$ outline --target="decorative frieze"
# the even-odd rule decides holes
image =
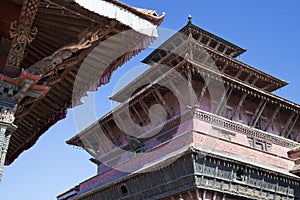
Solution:
[[[243,134],[247,135],[250,138],[256,138],[259,140],[265,141],[268,143],[274,144],[289,148],[291,149],[296,147],[299,146],[299,143],[270,134],[266,132],[244,125],[234,121],[229,120],[225,118],[209,113],[196,108],[193,108],[192,112],[194,117],[202,121],[209,123],[214,126],[215,126]]]
[[[259,169],[253,166],[247,165],[230,160],[223,160],[221,158],[199,155],[195,155],[195,163],[196,183],[197,187],[204,189],[208,189],[245,197],[252,199],[274,199],[274,197],[278,197],[280,199],[295,199],[300,191],[297,191],[297,187],[299,190],[299,180],[281,174]],[[243,179],[239,179],[239,170],[242,170],[243,175]]]
[[[15,113],[11,110],[6,109],[2,109],[0,112],[0,122],[11,123],[13,123],[14,119],[15,119],[14,114]]]
[[[38,62],[31,66],[28,70],[32,73],[45,76],[53,75],[53,69],[60,64],[65,60],[71,57],[72,55],[80,50],[89,48],[90,47],[96,42],[101,40],[105,38],[106,34],[108,34],[113,28],[117,23],[113,21],[111,22],[105,26],[103,25],[90,28],[89,32],[84,34],[85,36],[81,38],[77,44],[74,44],[62,47],[51,55]]]

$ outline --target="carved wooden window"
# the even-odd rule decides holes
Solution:
[[[239,168],[236,173],[236,180],[243,181],[244,181],[245,177],[244,170],[240,168]]]
[[[130,152],[130,158],[133,158],[139,155],[140,155],[146,151],[146,147],[144,144],[142,147],[138,148],[133,151]]]
[[[125,196],[128,195],[128,190],[126,185],[122,185],[120,188],[120,190],[121,196]]]

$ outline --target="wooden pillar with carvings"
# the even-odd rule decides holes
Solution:
[[[5,159],[8,148],[11,135],[11,134],[16,128],[17,127],[13,124],[14,120],[14,114],[13,110],[3,109],[2,109],[0,113],[0,181],[2,178],[3,170],[4,162],[5,164]]]
[[[45,86],[37,85],[36,84],[41,77],[35,76],[26,72],[23,70],[18,78],[13,78],[0,74],[0,181],[2,176],[3,171],[3,167],[5,163],[6,154],[8,149],[11,135],[17,127],[13,124],[15,117],[15,112],[17,109],[19,101],[26,96],[37,98],[43,96],[48,92],[50,88]]]
[[[0,144],[0,180],[1,180],[3,172],[3,167],[5,163],[6,154],[8,149],[9,144],[11,135],[13,131],[17,128],[13,123],[15,118],[14,115],[15,113],[18,96],[22,96],[21,95],[19,87],[13,84],[8,83],[4,81],[0,81],[0,85],[1,89],[0,94]]]

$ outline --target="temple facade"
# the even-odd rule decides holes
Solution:
[[[237,59],[245,50],[221,38],[194,25],[189,18],[189,23],[170,38],[142,61],[151,66],[147,71],[112,96],[112,100],[119,102],[119,106],[66,142],[69,144],[81,147],[92,156],[91,161],[99,167],[97,174],[73,188],[57,196],[57,200],[144,199],[184,200],[203,199],[223,200],[244,199],[286,199],[293,200],[300,199],[300,118],[300,106],[271,93],[288,83],[245,64]]]
[[[109,82],[111,74],[118,67],[152,43],[157,36],[156,30],[163,20],[163,16],[158,16],[155,11],[131,7],[119,1],[101,0],[86,1],[82,0],[63,1],[59,0],[1,0],[0,5],[0,180],[2,175],[3,164],[9,165],[23,152],[33,146],[40,136],[51,126],[66,116],[67,109],[81,104],[80,98],[85,95],[87,91],[95,91],[100,86]],[[110,52],[109,57],[106,52]]]

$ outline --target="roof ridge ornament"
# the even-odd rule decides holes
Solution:
[[[188,23],[191,24],[192,22],[192,15],[190,13],[188,16]]]

